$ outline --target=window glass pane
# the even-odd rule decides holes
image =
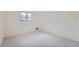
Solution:
[[[21,11],[20,15],[21,13],[21,20],[24,21],[28,20],[32,20],[31,17],[31,12],[23,11]]]
[[[30,12],[26,15],[28,16],[28,20],[32,20],[31,17],[31,12]]]

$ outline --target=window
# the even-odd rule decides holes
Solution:
[[[31,12],[25,11],[21,11],[20,13],[21,21],[25,21],[32,20],[31,17]]]

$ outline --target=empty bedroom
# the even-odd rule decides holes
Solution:
[[[79,12],[77,11],[0,11],[0,46],[3,47],[79,47]]]

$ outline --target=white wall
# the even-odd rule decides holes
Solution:
[[[76,13],[74,12],[47,12],[49,11],[45,12],[39,12],[41,11],[36,12],[32,12],[32,21],[25,22],[21,21],[20,20],[19,16],[19,12],[15,11],[17,12],[12,12],[14,11],[10,12],[6,12],[6,19],[5,24],[6,22],[5,31],[5,37],[10,36],[17,35],[22,33],[26,33],[30,31],[34,30],[35,27],[40,27],[49,32],[54,33],[61,36],[71,39],[78,41],[79,39],[76,37],[78,37],[77,32],[78,32],[77,29],[78,25],[77,27],[78,23],[77,14],[76,15],[77,11]]]
[[[79,25],[78,20],[77,16],[78,17],[77,15],[79,15],[79,13],[74,11],[75,12],[71,11],[73,12],[69,11],[71,12],[68,11],[68,12],[63,11],[65,12],[60,11],[62,12],[58,11],[60,12],[51,12],[47,11],[49,12],[33,12],[36,17],[35,19],[36,19],[40,22],[37,24],[40,24],[40,27],[44,29],[46,31],[51,32],[49,33],[54,33],[61,36],[71,39],[77,41],[79,41],[79,40],[78,36],[79,38],[78,31],[79,33],[78,28],[78,23]]]
[[[42,28],[43,28],[47,31],[52,32],[50,33],[55,33],[56,34],[70,39],[77,40],[76,37],[77,33],[76,35],[77,28],[76,30],[77,25],[77,21],[76,14],[73,12],[49,12],[51,13],[47,13],[45,17],[43,19],[43,23]],[[45,21],[44,22],[44,20],[45,20]]]
[[[77,23],[76,30],[77,28],[76,34],[76,38],[78,42],[79,40],[79,12],[76,13],[77,17]]]
[[[3,36],[4,32],[3,33],[4,29],[3,31],[4,27],[4,12],[0,11],[0,46],[3,40]]]
[[[38,24],[37,18],[36,20],[34,16],[32,21],[27,21],[23,22],[25,21],[20,21],[20,12],[14,11],[15,12],[11,11],[8,11],[10,12],[6,12],[6,18],[5,25],[6,23],[5,28],[5,37],[13,36],[18,35],[24,33],[26,33],[30,31],[35,30],[35,27],[37,27],[37,22]]]

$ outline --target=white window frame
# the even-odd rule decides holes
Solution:
[[[32,13],[28,11],[21,11],[20,14],[20,20],[23,21],[27,21],[32,20]]]

